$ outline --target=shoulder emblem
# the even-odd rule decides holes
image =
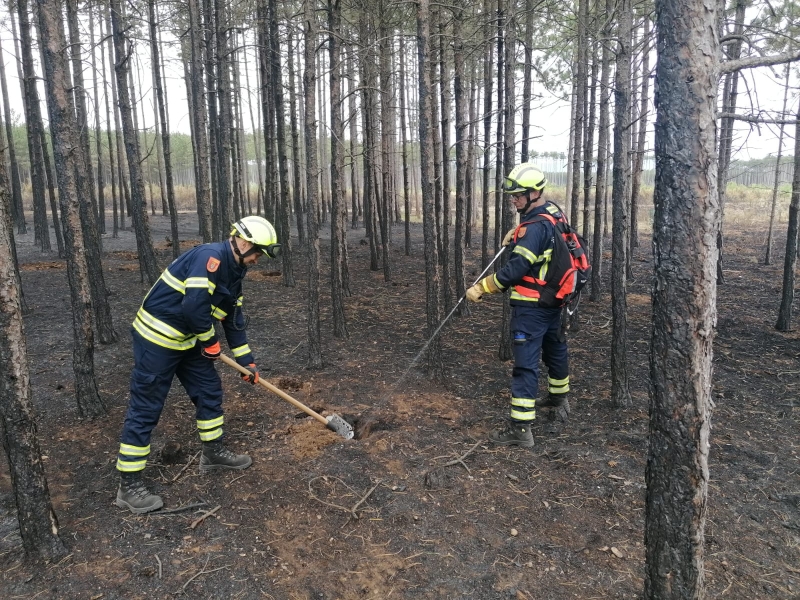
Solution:
[[[527,227],[523,226],[518,228],[516,236],[517,239],[520,239],[524,237],[527,231]]]
[[[206,267],[208,272],[216,272],[220,264],[220,260],[217,259],[211,256],[208,260]]]

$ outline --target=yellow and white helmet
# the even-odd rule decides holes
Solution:
[[[547,182],[543,172],[533,162],[527,162],[516,165],[506,177],[502,187],[504,192],[510,194],[519,194],[530,191],[539,191],[543,190]]]
[[[281,249],[275,229],[272,224],[263,217],[253,215],[244,217],[232,224],[230,235],[241,238],[253,244],[254,248],[247,252],[243,256],[260,251],[272,258],[276,258],[280,255]]]

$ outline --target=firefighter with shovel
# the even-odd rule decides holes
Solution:
[[[196,246],[173,261],[145,297],[132,325],[134,367],[131,377],[129,404],[122,431],[117,466],[121,478],[115,504],[137,514],[153,511],[163,507],[162,499],[148,490],[140,478],[150,452],[151,432],[158,422],[173,379],[177,376],[196,408],[196,422],[202,446],[200,473],[218,469],[245,469],[253,463],[249,455],[237,455],[223,445],[223,395],[221,381],[213,363],[221,356],[220,342],[215,333],[214,320],[221,321],[227,342],[236,361],[244,370],[242,378],[252,384],[259,382],[259,373],[246,336],[247,321],[242,312],[242,282],[249,266],[257,263],[261,256],[278,257],[281,249],[275,230],[267,220],[258,216],[247,216],[233,224],[228,241]]]

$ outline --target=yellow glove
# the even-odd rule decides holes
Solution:
[[[503,239],[502,244],[503,247],[510,245],[513,241],[514,235],[516,228],[513,228],[507,232]]]
[[[491,294],[504,292],[504,290],[496,280],[494,275],[489,275],[478,282],[467,290],[466,296],[470,301],[477,302],[481,301],[481,297],[485,293]]]
[[[467,289],[466,293],[466,297],[469,301],[476,302],[480,302],[483,294],[483,289],[480,282]]]

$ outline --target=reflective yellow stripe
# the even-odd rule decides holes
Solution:
[[[196,338],[202,341],[206,341],[210,339],[214,334],[214,330],[213,325],[209,330],[200,334],[197,334]]]
[[[243,298],[244,297],[240,296],[237,298],[236,305],[237,307],[241,307],[243,303]]]
[[[516,288],[512,288],[510,296],[510,300],[516,300],[530,302],[538,302],[539,298],[525,296],[520,294],[516,292]]]
[[[147,460],[133,461],[123,461],[118,459],[116,466],[117,470],[124,472],[133,472],[140,471],[144,469],[146,465]]]
[[[237,358],[245,355],[251,352],[250,346],[246,344],[236,348],[231,349],[233,356]]]
[[[160,278],[168,285],[180,293],[185,294],[186,287],[184,283],[173,276],[169,273],[168,269],[165,269]]]
[[[205,431],[201,430],[199,432],[199,436],[201,441],[205,442],[212,441],[222,436],[223,432],[222,428],[217,428],[217,429]]]
[[[510,412],[510,418],[520,421],[531,421],[535,419],[535,411],[517,411],[512,409]]]
[[[210,420],[198,420],[197,425],[198,429],[205,430],[211,429],[222,426],[224,422],[224,416],[220,416]]]
[[[569,376],[565,377],[567,378],[561,379],[555,379],[548,377],[548,384],[551,386],[559,386],[568,385],[569,383]]]
[[[568,384],[561,386],[553,386],[551,383],[548,388],[548,392],[552,394],[562,394],[566,393],[570,391],[569,385]]]
[[[191,277],[186,279],[185,284],[186,289],[192,288],[207,289],[209,294],[213,294],[213,292],[216,286],[206,277]]]
[[[182,342],[194,336],[190,334],[185,334],[162,321],[154,317],[141,306],[137,314],[137,318],[139,319],[150,328],[155,330],[164,336],[178,342]]]
[[[151,447],[150,445],[144,447],[140,447],[121,443],[119,453],[128,456],[145,456],[149,455]]]
[[[217,307],[212,305],[211,309],[212,307],[211,315],[219,320],[223,320],[227,315],[227,312],[224,311]]]
[[[186,341],[180,342],[170,339],[155,332],[149,328],[137,317],[132,326],[143,338],[157,345],[170,349],[183,351],[194,347],[196,342],[195,336]]]
[[[516,398],[512,397],[511,401],[511,405],[514,406],[526,408],[535,408],[536,399],[522,398]]]
[[[539,260],[539,257],[529,250],[519,245],[514,248],[513,253],[519,254],[529,261],[532,265]]]

